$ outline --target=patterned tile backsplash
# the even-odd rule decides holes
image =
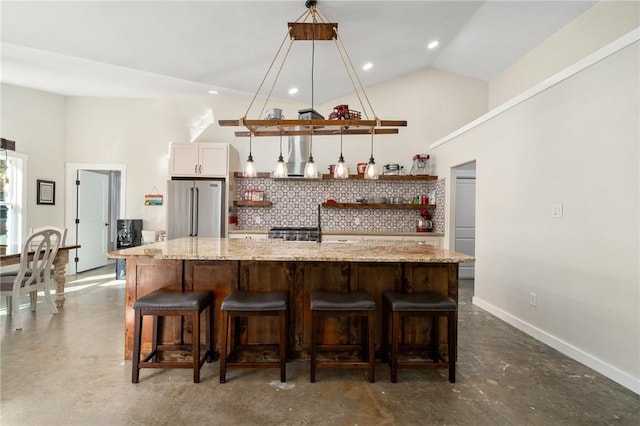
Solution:
[[[361,197],[367,199],[378,197],[402,197],[406,200],[410,200],[415,196],[427,195],[431,192],[435,193],[437,209],[430,210],[435,232],[444,233],[445,180],[429,181],[408,181],[320,180],[255,178],[236,178],[235,199],[242,200],[246,189],[264,191],[264,199],[272,202],[271,207],[237,207],[239,229],[256,230],[264,230],[276,226],[303,227],[317,227],[317,206],[331,197],[338,202],[355,202],[355,198]],[[420,214],[420,210],[386,209],[361,209],[321,208],[322,227],[323,231],[406,232],[415,232],[416,222]]]

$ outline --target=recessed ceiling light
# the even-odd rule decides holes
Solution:
[[[296,87],[292,87],[294,88],[289,89],[288,93],[291,95],[293,95],[297,93],[298,93],[298,88]]]
[[[370,62],[369,62],[365,64],[364,64],[362,68],[362,69],[366,71],[366,70],[370,70],[373,66],[374,65]]]
[[[436,40],[432,41],[427,45],[428,50],[429,49],[433,49],[436,48],[439,44],[440,43]]]
[[[218,91],[216,90],[209,90],[208,93],[211,94],[218,94]]]

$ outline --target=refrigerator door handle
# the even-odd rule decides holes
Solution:
[[[188,230],[189,236],[193,236],[193,218],[194,192],[194,188],[189,188],[189,201],[188,222]]]
[[[193,236],[197,236],[198,234],[198,226],[199,218],[198,214],[199,208],[199,188],[195,188],[194,212],[194,231]]]

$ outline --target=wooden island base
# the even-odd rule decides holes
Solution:
[[[132,359],[134,305],[135,299],[157,289],[166,288],[178,291],[208,290],[214,293],[214,317],[215,347],[219,352],[221,329],[220,303],[234,289],[257,291],[286,290],[289,295],[289,357],[294,358],[308,358],[310,323],[309,294],[314,290],[343,292],[362,290],[369,292],[375,299],[378,309],[376,315],[376,348],[380,348],[382,324],[382,293],[387,290],[400,291],[436,291],[458,302],[458,263],[400,262],[314,261],[195,260],[156,258],[152,256],[126,255],[126,308],[125,359]],[[278,342],[278,327],[277,320],[260,319],[240,321],[238,333],[241,343],[259,343]],[[327,343],[354,343],[360,340],[359,331],[348,318],[328,319],[322,324],[323,340]],[[161,325],[163,343],[180,344],[191,340],[192,326],[191,321],[177,318],[167,318]],[[406,319],[403,328],[403,343],[425,343],[429,340],[430,320],[422,318]],[[148,354],[150,348],[151,324],[146,322],[142,350]],[[446,354],[446,325],[442,321],[440,351]]]

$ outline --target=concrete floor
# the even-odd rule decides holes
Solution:
[[[26,305],[21,311],[25,328],[14,333],[3,300],[0,313],[1,341],[1,372],[0,421],[2,425],[207,425],[216,424],[251,425],[291,424],[362,425],[396,424],[401,425],[566,425],[640,424],[640,396],[520,332],[471,304],[473,282],[461,282],[459,326],[459,359],[456,384],[447,383],[446,370],[400,370],[398,384],[390,384],[388,367],[380,362],[377,367],[377,382],[371,385],[361,370],[319,370],[316,384],[309,383],[309,362],[293,361],[288,364],[287,383],[280,383],[278,369],[255,370],[229,369],[225,385],[218,383],[218,362],[204,365],[200,384],[192,383],[192,370],[142,370],[140,384],[131,384],[131,362],[123,362],[124,282],[115,280],[112,267],[68,278],[67,302],[59,315],[51,315],[41,299],[36,313],[32,314]]]

